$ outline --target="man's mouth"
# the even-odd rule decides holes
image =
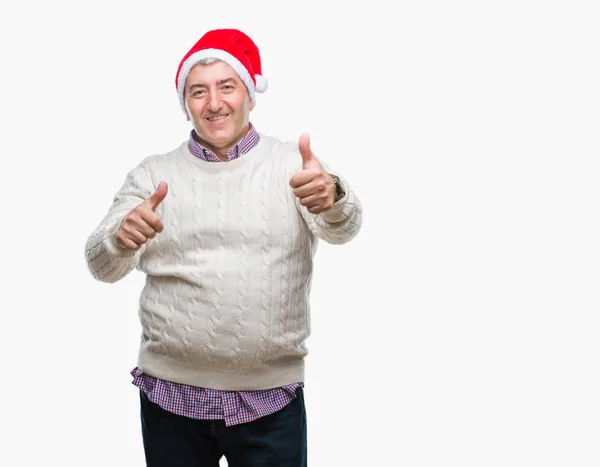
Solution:
[[[207,120],[213,122],[221,120],[227,117],[229,115],[217,115],[219,116],[207,117]]]

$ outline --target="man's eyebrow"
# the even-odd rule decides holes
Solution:
[[[191,84],[189,88],[191,90],[197,88],[203,88],[207,87],[203,84]]]
[[[235,79],[231,77],[229,78],[222,79],[217,82],[218,85],[222,85],[228,83],[235,83]],[[189,88],[190,90],[198,88],[204,88],[208,87],[204,84],[191,84]]]

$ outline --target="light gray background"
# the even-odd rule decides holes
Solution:
[[[96,283],[87,272],[83,255],[85,240],[106,212],[127,171],[149,154],[169,151],[187,138],[190,127],[179,110],[173,79],[180,59],[205,30],[217,27],[238,27],[259,44],[270,88],[260,99],[250,119],[261,132],[291,140],[308,131],[314,152],[347,177],[365,205],[364,229],[354,241],[339,248],[320,243],[312,295],[313,333],[310,338],[306,388],[309,429],[309,466],[471,467],[599,466],[599,252],[598,190],[600,101],[599,19],[595,1],[559,1],[267,2],[138,1],[70,2],[9,2],[0,13],[2,138],[0,171],[2,268],[1,339],[2,370],[0,423],[3,434],[1,466],[143,466],[137,395],[128,372],[135,366],[138,340],[137,300],[144,276],[136,271],[116,285]]]

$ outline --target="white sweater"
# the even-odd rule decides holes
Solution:
[[[298,201],[289,185],[290,178],[301,169],[302,160],[296,143],[285,143],[261,134],[258,145],[240,158],[222,163],[202,161],[190,153],[186,142],[168,154],[147,157],[128,174],[107,215],[87,240],[86,257],[92,275],[102,282],[117,282],[135,268],[146,274],[146,283],[141,293],[139,307],[142,334],[137,365],[144,372],[165,380],[207,388],[226,390],[268,389],[304,380],[305,341],[310,333],[309,294],[317,237],[333,244],[342,244],[353,238],[360,229],[362,214],[360,202],[342,176],[323,166],[338,176],[346,194],[328,211],[319,215],[310,214]],[[128,212],[154,193],[159,181],[168,182],[168,194],[156,211],[164,223],[164,230],[136,252],[122,248],[114,241],[118,227]]]

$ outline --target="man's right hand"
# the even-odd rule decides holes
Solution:
[[[162,221],[159,216],[155,213],[156,209],[166,196],[168,191],[168,184],[162,180],[159,184],[154,194],[145,200],[139,205],[129,212],[121,226],[116,236],[116,242],[122,247],[131,250],[137,250],[150,239],[154,238],[156,234],[162,232],[164,226]]]

